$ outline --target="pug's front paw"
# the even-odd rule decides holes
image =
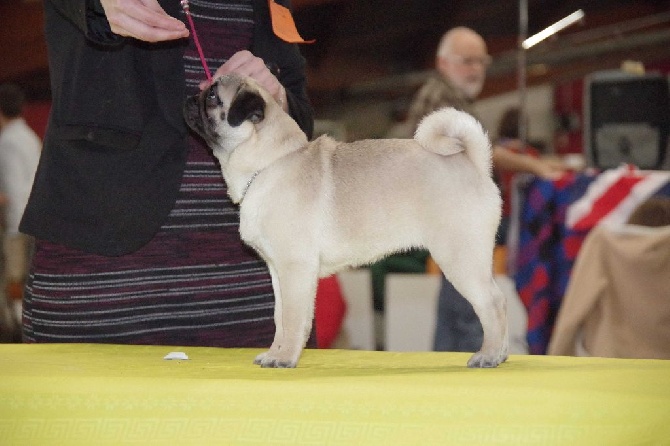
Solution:
[[[280,354],[276,354],[270,350],[260,354],[254,359],[254,364],[259,365],[264,368],[295,368],[298,361],[291,358],[287,358]]]
[[[504,362],[507,358],[507,354],[502,352],[498,354],[494,355],[486,355],[480,351],[474,354],[470,359],[466,365],[470,368],[494,368]]]

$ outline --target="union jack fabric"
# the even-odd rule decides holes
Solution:
[[[638,204],[653,195],[670,195],[670,172],[650,171],[640,171],[630,166],[621,167],[600,173],[593,171],[566,174],[560,180],[552,181],[535,178],[522,190],[518,219],[518,243],[515,261],[514,277],[518,293],[528,312],[528,324],[527,339],[530,354],[545,354],[557,314],[567,287],[574,262],[585,237],[594,226],[602,221],[625,222],[632,211]]]
[[[569,207],[566,218],[568,227],[578,230],[588,230],[592,228],[598,223],[603,222],[623,224],[639,204],[658,192],[670,182],[670,171],[642,171],[631,165],[623,165],[618,168],[603,172],[591,185],[584,196]]]

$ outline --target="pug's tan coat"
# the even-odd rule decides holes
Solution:
[[[508,347],[505,297],[492,279],[492,261],[495,234],[500,220],[501,202],[499,191],[491,178],[491,154],[489,141],[480,124],[468,114],[448,108],[432,113],[421,122],[414,139],[371,140],[343,143],[323,135],[311,143],[290,116],[253,79],[227,75],[217,79],[209,89],[187,100],[184,112],[188,124],[207,141],[220,163],[230,198],[240,206],[240,233],[243,240],[257,251],[269,266],[275,295],[275,337],[270,349],[256,358],[255,363],[265,367],[296,367],[311,330],[318,277],[326,276],[347,267],[367,264],[391,253],[414,248],[426,248],[450,281],[472,305],[484,329],[483,347],[468,360],[468,367],[495,367],[507,358]]]

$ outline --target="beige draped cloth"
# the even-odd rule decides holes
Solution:
[[[592,356],[628,358],[670,358],[670,225],[656,228],[633,225],[615,225],[600,224],[588,235],[576,260],[566,294],[560,308],[548,350],[549,355]]]

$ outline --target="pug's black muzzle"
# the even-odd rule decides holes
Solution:
[[[190,128],[204,139],[207,143],[212,143],[217,141],[218,136],[215,130],[215,126],[207,112],[206,99],[202,96],[209,93],[201,93],[201,94],[188,97],[185,101],[183,109],[183,114],[186,122]]]

